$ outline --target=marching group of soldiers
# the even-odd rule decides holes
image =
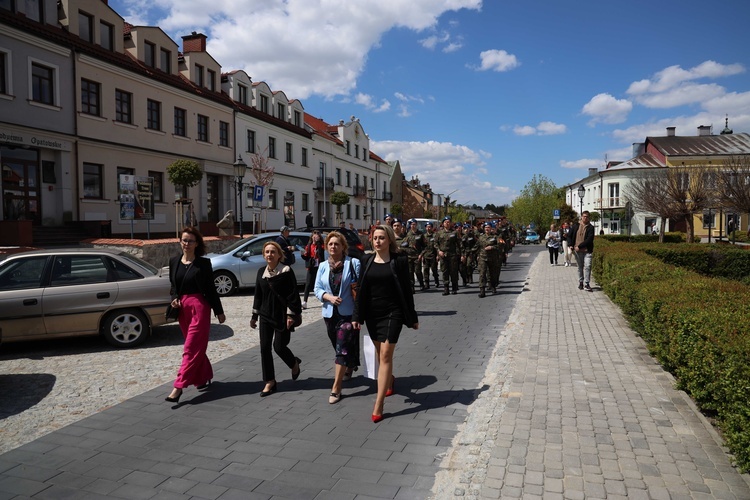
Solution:
[[[474,271],[478,270],[479,280],[479,297],[484,298],[487,293],[496,294],[502,266],[507,263],[507,255],[512,251],[512,243],[515,239],[514,228],[504,218],[497,222],[486,222],[481,226],[476,228],[469,224],[454,224],[450,216],[444,217],[440,228],[435,228],[431,222],[427,222],[424,234],[420,231],[416,219],[410,219],[405,223],[387,213],[384,221],[393,227],[396,237],[396,243],[408,256],[412,289],[430,290],[431,274],[434,279],[435,286],[440,289],[439,266],[442,272],[443,295],[457,294],[459,286],[459,276],[464,287],[474,283]]]

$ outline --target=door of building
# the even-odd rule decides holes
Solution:
[[[3,219],[8,220],[32,220],[34,225],[39,225],[41,221],[41,213],[39,183],[38,151],[2,147],[0,151],[0,157],[2,164]]]

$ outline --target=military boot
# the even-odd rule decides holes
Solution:
[[[486,297],[485,290],[485,288],[484,287],[480,287],[479,296],[479,298],[483,298]]]
[[[449,290],[449,286],[447,285],[445,285],[444,288],[444,290],[442,294],[443,296],[448,295],[450,294]]]

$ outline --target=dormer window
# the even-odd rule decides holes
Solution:
[[[247,105],[248,103],[247,99],[248,93],[248,88],[242,84],[238,85],[238,101],[243,104]]]
[[[301,114],[300,112],[295,110],[294,113],[294,125],[298,127],[301,127]]]
[[[153,43],[146,41],[144,44],[144,63],[148,66],[153,68],[155,65],[156,47]]]
[[[171,52],[161,47],[160,52],[160,69],[166,73],[171,73]]]
[[[196,63],[195,68],[195,84],[200,87],[204,87],[204,67]]]
[[[268,113],[268,97],[264,95],[260,95],[260,111],[264,113]]]
[[[207,72],[208,76],[207,81],[207,88],[212,91],[215,91],[216,72],[212,70],[208,70]]]
[[[101,47],[105,49],[110,51],[114,50],[114,26],[105,22],[100,21],[100,43]]]
[[[359,145],[357,144],[355,144],[355,157],[358,158],[359,158]]]
[[[351,144],[349,140],[346,140],[345,143],[345,147],[346,153],[347,155],[351,155]]]
[[[94,34],[93,21],[94,21],[93,16],[79,11],[78,17],[79,29],[79,37],[83,40],[92,43]]]
[[[277,103],[277,117],[282,120],[286,121],[286,109],[284,104],[282,103]]]

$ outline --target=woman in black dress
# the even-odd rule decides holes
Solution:
[[[250,325],[255,330],[260,319],[260,329],[259,327],[262,375],[266,384],[260,395],[265,397],[276,392],[277,387],[272,353],[272,349],[292,371],[292,379],[297,380],[301,371],[300,366],[301,360],[294,355],[288,346],[291,339],[291,333],[294,329],[295,318],[301,314],[301,303],[297,289],[297,280],[291,267],[283,263],[284,257],[283,251],[277,242],[267,242],[263,247],[263,256],[268,265],[259,270],[256,279],[252,315]]]
[[[365,324],[375,347],[379,362],[378,377],[378,390],[372,416],[373,423],[380,422],[383,418],[384,398],[393,394],[395,381],[393,374],[393,354],[403,326],[418,329],[419,325],[409,278],[409,267],[406,255],[400,253],[395,241],[395,234],[389,225],[378,225],[371,234],[371,242],[374,253],[365,255],[362,261],[358,293],[352,319],[353,326],[358,329],[361,323]]]

